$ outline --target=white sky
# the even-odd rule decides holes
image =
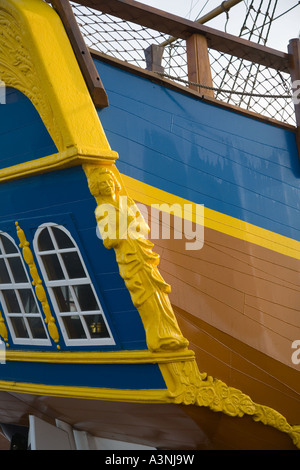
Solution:
[[[296,5],[298,6],[282,17],[273,22],[271,28],[267,45],[270,47],[287,52],[287,46],[291,38],[299,37],[300,29],[300,4],[298,0],[279,0],[276,10],[275,17],[281,14]],[[137,0],[141,3],[172,13],[179,16],[193,20],[209,12],[221,4],[223,0]],[[229,16],[229,21],[227,25],[227,32],[233,34],[238,35],[244,19],[246,10],[244,1],[230,9]],[[226,20],[226,14],[224,13],[218,17],[206,23],[206,25],[219,30],[224,31]],[[263,0],[266,5],[269,0]],[[247,0],[246,3],[250,4],[250,0]],[[257,0],[256,5],[260,4]]]

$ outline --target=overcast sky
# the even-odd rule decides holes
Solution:
[[[297,5],[294,9],[280,18],[273,22],[269,35],[268,46],[286,52],[289,40],[299,36],[300,28],[300,5],[298,0],[279,0],[276,8],[275,17],[280,15],[286,11]],[[194,20],[209,12],[221,4],[222,0],[137,0],[143,3],[188,19]],[[233,34],[239,35],[240,28],[246,13],[245,3],[250,4],[251,0],[245,0],[231,9],[229,15],[229,20],[227,26],[227,32]],[[225,13],[205,24],[224,32],[226,21],[226,14]],[[266,6],[270,0],[263,0]],[[260,2],[256,0],[256,6]],[[272,3],[274,6],[275,0]]]

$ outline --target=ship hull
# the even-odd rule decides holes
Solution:
[[[27,0],[26,7],[15,0],[5,0],[3,35],[13,41],[22,34],[22,51],[31,45],[28,62],[17,69],[19,62],[0,54],[7,81],[7,102],[0,110],[0,142],[0,333],[1,337],[0,376],[0,424],[4,432],[12,425],[27,428],[34,417],[54,426],[70,426],[71,432],[85,432],[96,438],[120,442],[157,449],[186,450],[215,449],[295,449],[300,446],[299,365],[297,350],[300,334],[299,311],[300,236],[299,197],[300,171],[295,128],[228,106],[155,75],[93,52],[93,61],[109,99],[109,106],[95,108],[64,28],[56,12],[41,0]],[[111,219],[107,219],[109,237],[105,232],[103,205],[116,216],[125,217],[126,231],[112,237]],[[125,220],[118,220],[118,230]],[[103,180],[108,187],[103,193]]]

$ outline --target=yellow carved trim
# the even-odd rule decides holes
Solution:
[[[116,152],[109,150],[99,152],[99,155],[94,155],[86,149],[82,150],[72,147],[66,151],[16,165],[0,170],[0,182],[6,182],[47,172],[71,167],[83,164],[88,162],[94,164],[104,159],[113,162],[118,158],[118,154]]]
[[[242,418],[245,415],[251,416],[254,421],[263,423],[289,435],[296,447],[300,448],[300,425],[290,425],[284,416],[275,410],[267,406],[254,403],[249,396],[235,388],[228,386],[220,380],[199,372],[196,361],[192,362],[185,361],[169,364],[160,364],[159,366],[167,386],[170,401],[177,404],[192,405],[207,407],[215,412],[221,412],[229,416]]]
[[[194,361],[194,352],[189,350],[177,352],[165,352],[153,353],[148,350],[143,350],[139,351],[128,351],[92,352],[68,352],[28,351],[10,351],[6,353],[6,361],[38,362],[51,363],[101,364],[125,364],[168,363],[176,361]]]
[[[110,389],[91,387],[85,387],[50,385],[25,383],[0,380],[0,390],[19,393],[32,394],[47,396],[87,399],[125,402],[142,403],[166,403],[167,399],[167,390],[160,389],[144,390],[132,390]]]
[[[103,163],[112,163],[118,157],[110,148],[63,26],[56,12],[42,0],[1,0],[0,11],[0,78],[6,85],[18,89],[30,99],[40,115],[58,150],[57,154],[0,171],[0,180],[4,181],[88,162],[84,167],[92,193],[95,197],[99,208],[104,201],[98,190],[98,175],[91,163],[97,160]],[[186,347],[188,343],[182,336],[168,300],[168,287],[160,276],[157,267],[159,259],[148,244],[147,253],[154,264],[143,261],[148,274],[136,272],[130,277],[121,259],[130,257],[131,253],[123,243],[106,247],[115,249],[121,273],[144,324],[150,351],[125,356],[124,361],[157,362],[167,385],[167,390],[142,390],[138,391],[56,386],[0,381],[0,389],[33,394],[121,401],[193,404],[238,417],[249,415],[254,419],[288,434],[300,449],[300,426],[291,426],[281,414],[269,407],[255,404],[248,396],[236,389],[228,386],[221,381],[200,373],[195,360]],[[50,335],[56,343],[59,339],[58,331],[50,310],[45,292],[24,233],[17,224],[17,230],[24,258],[29,267],[38,298],[42,303]],[[70,355],[62,353],[61,362],[86,361],[96,362],[122,360],[115,355],[99,356]],[[56,356],[50,353],[24,353],[25,360],[57,362]],[[127,194],[116,168],[113,164],[111,168],[115,175],[122,194]],[[21,360],[21,352],[9,351],[7,360]],[[134,255],[136,261],[142,265],[140,255]],[[154,273],[158,283],[153,283],[151,277]],[[0,320],[0,332],[6,333]],[[137,248],[138,241],[132,247]]]
[[[56,326],[54,317],[52,316],[50,307],[48,303],[46,293],[36,267],[31,249],[29,247],[30,245],[26,238],[24,231],[19,226],[18,222],[16,222],[16,227],[17,233],[20,243],[19,247],[23,249],[22,250],[23,257],[30,270],[30,274],[32,279],[32,283],[35,287],[35,292],[38,299],[41,303],[45,317],[45,323],[47,324],[49,333],[52,339],[57,343],[59,342],[59,334]],[[61,348],[58,344],[57,349]]]
[[[51,156],[54,169],[60,156],[63,160],[68,159],[68,149],[76,147],[79,155],[96,156],[103,161],[115,159],[116,153],[111,152],[109,145],[68,38],[61,21],[55,10],[42,0],[1,0],[0,9],[0,78],[6,85],[17,89],[26,95],[31,101],[37,110],[56,146],[58,151],[58,155]],[[51,169],[50,163],[46,168]],[[70,159],[74,157],[71,152]]]
[[[205,373],[199,373],[196,362],[187,358],[176,362],[168,361],[172,358],[162,355],[159,366],[168,389],[142,390],[132,390],[110,389],[90,387],[83,387],[36,384],[7,381],[0,381],[0,390],[4,390],[39,395],[89,399],[143,403],[170,403],[206,407],[215,412],[221,412],[229,416],[240,418],[246,415],[251,417],[255,421],[272,427],[288,435],[296,447],[300,449],[300,426],[289,424],[282,414],[267,406],[257,404],[252,401],[250,397],[239,390],[228,386],[222,381],[209,376]],[[136,359],[146,363],[146,351],[141,351],[141,358],[134,358],[135,351],[131,360],[123,363],[136,363]],[[17,356],[13,359],[10,351],[7,360],[20,360]],[[148,362],[155,362],[155,356]],[[95,363],[103,362],[96,359]],[[90,356],[90,363],[94,362]],[[111,363],[107,361],[102,363]],[[70,362],[69,358],[66,362]]]
[[[180,339],[180,333],[173,310],[165,309],[164,300],[157,302],[152,302],[153,295],[161,299],[162,290],[167,297],[167,289],[157,270],[154,275],[159,282],[153,284],[149,280],[153,275],[152,267],[158,265],[158,254],[155,263],[149,265],[149,257],[152,261],[156,255],[151,253],[153,244],[146,244],[144,239],[135,238],[131,239],[126,231],[131,222],[137,218],[140,226],[139,230],[142,235],[148,228],[142,228],[145,222],[141,215],[136,216],[136,209],[132,200],[128,197],[121,179],[114,166],[109,169],[100,165],[96,166],[84,165],[90,190],[97,202],[97,208],[95,212],[100,232],[105,247],[114,249],[120,272],[130,293],[134,304],[139,312],[145,328],[148,348],[153,351],[159,351],[162,347],[170,351],[188,346],[183,337],[182,343],[173,347],[172,339]],[[168,402],[178,404],[204,406],[233,417],[251,416],[255,420],[286,433],[291,437],[295,445],[300,448],[300,426],[291,426],[280,413],[266,406],[256,404],[244,393],[227,385],[218,379],[214,379],[205,373],[200,373],[195,360],[179,361],[173,356],[173,362],[158,364],[168,389]],[[112,210],[113,224],[109,214],[111,207],[120,210],[120,195],[126,195],[132,208],[133,214],[126,224],[126,230],[122,234],[119,223]],[[146,245],[147,256],[139,254],[139,242],[143,244],[142,252]],[[166,320],[166,316],[174,321],[172,325]],[[164,339],[164,332],[168,333]]]
[[[4,318],[3,319],[2,313],[0,310],[0,335],[7,343],[8,339],[8,333]]]
[[[113,248],[115,252],[120,274],[124,280],[130,294],[132,301],[139,313],[145,329],[147,345],[150,351],[174,351],[186,348],[189,342],[183,337],[179,327],[168,296],[170,287],[161,276],[157,267],[159,263],[159,255],[152,251],[153,243],[146,238],[149,228],[133,200],[128,197],[120,176],[115,166],[108,167],[106,166],[85,164],[83,168],[86,174],[90,191],[97,201],[97,207],[95,213],[100,233],[105,247],[109,249]]]
[[[294,258],[300,260],[300,242],[276,233],[251,224],[240,219],[235,218],[214,210],[204,207],[204,216],[203,223],[206,227],[217,231],[258,245]],[[197,223],[195,211],[197,204],[192,201],[187,200],[135,179],[123,174],[122,175],[123,181],[130,196],[137,202],[150,206],[155,203],[161,207],[164,202],[166,206],[172,207],[173,204],[178,204],[183,208],[189,205],[194,210],[183,212],[186,219]]]

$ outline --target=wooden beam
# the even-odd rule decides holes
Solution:
[[[188,74],[188,79],[193,82],[202,84],[209,87],[213,87],[213,83],[212,78],[206,38],[203,36],[198,34],[194,34],[186,40],[187,52]],[[200,93],[205,96],[214,97],[214,93],[213,90],[196,86],[191,84],[190,88]]]
[[[195,21],[199,23],[203,24],[226,12],[229,12],[230,9],[243,1],[244,0],[226,0],[228,1],[223,1],[219,6],[215,8],[211,11]]]
[[[118,59],[96,50],[90,49],[90,53],[94,59],[108,64],[149,80],[170,89],[180,92],[189,96],[193,96],[199,98],[198,93],[186,86],[170,80],[164,77],[140,67],[129,63],[123,60]],[[228,103],[211,97],[206,96],[202,98],[206,102],[225,109],[230,110],[236,113],[253,118],[261,122],[267,123],[280,128],[286,129],[293,132],[295,130],[295,126],[255,112]]]
[[[292,39],[289,43],[288,49],[289,55],[290,71],[292,84],[294,85],[295,92],[300,86],[300,39]],[[294,96],[294,100],[296,119],[296,125],[297,127],[296,132],[296,136],[298,149],[299,161],[300,159],[300,93],[298,93],[298,96]]]
[[[275,50],[217,30],[195,22],[177,16],[143,4],[137,1],[131,0],[77,0],[80,4],[126,20],[178,38],[186,39],[193,34],[201,34],[205,36],[209,47],[216,50],[269,67],[285,72],[289,72],[288,54],[280,51]]]
[[[108,98],[88,48],[87,47],[82,36],[72,9],[68,0],[52,0],[50,2],[60,17],[70,41],[82,73],[89,91],[92,99],[96,107],[104,108],[108,106]]]
[[[216,8],[202,17],[196,20],[197,23],[203,24],[209,21],[219,15],[223,13],[228,13],[231,8],[239,3],[244,0],[226,0],[228,1],[223,1],[220,6]],[[177,38],[171,37],[168,38],[168,39],[164,41],[161,45],[165,45],[164,46],[168,45],[177,40]]]

